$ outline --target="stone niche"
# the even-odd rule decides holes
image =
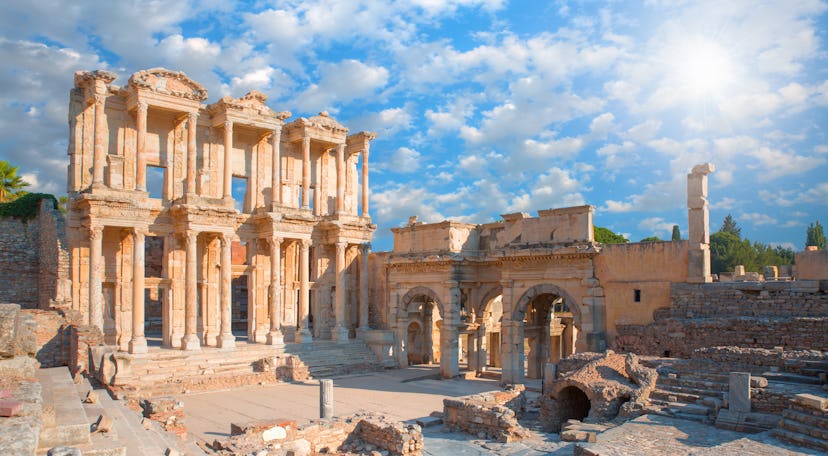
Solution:
[[[581,353],[565,360],[570,369],[558,379],[553,379],[544,386],[545,393],[541,400],[540,420],[545,429],[550,432],[560,432],[562,424],[571,419],[594,422],[610,421],[618,416],[633,417],[642,414],[650,394],[654,390],[658,375],[655,370],[640,365],[635,354],[619,355],[610,350],[605,353]]]

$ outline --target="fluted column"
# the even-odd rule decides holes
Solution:
[[[196,188],[196,131],[198,114],[195,112],[188,113],[188,134],[187,157],[187,170],[186,193],[189,195],[194,195]]]
[[[310,207],[310,143],[310,137],[306,136],[302,140],[302,209],[309,209]]]
[[[300,245],[300,279],[299,312],[299,321],[300,327],[296,338],[297,342],[305,343],[312,342],[312,336],[309,327],[309,252],[310,240],[302,239]]]
[[[346,145],[344,143],[338,145],[337,149],[336,170],[336,214],[342,214],[344,210],[345,180],[345,167],[344,158]]]
[[[197,283],[197,237],[198,233],[189,229],[186,234],[186,260],[185,293],[185,333],[182,339],[182,350],[200,350],[200,342],[196,333],[197,329],[197,308],[198,304]]]
[[[148,106],[145,101],[139,101],[137,105],[136,120],[137,139],[136,140],[136,189],[140,191],[146,191],[146,161],[145,148],[147,128],[146,126],[147,120]]]
[[[232,261],[231,248],[232,240],[229,234],[224,234],[221,236],[220,293],[221,306],[220,315],[220,334],[217,342],[219,348],[235,348],[235,338],[232,333],[231,309],[232,301],[231,289],[232,273]]]
[[[363,331],[369,330],[369,305],[368,301],[369,297],[369,284],[368,280],[369,270],[369,258],[371,246],[369,242],[362,245],[361,259],[359,271],[360,277],[360,291],[359,298],[360,302],[359,317],[359,329]]]
[[[281,140],[281,127],[274,130],[271,138],[272,144],[272,163],[271,204],[274,211],[276,207],[282,204],[281,166],[280,142]]]
[[[92,226],[90,230],[89,263],[89,324],[98,328],[103,332],[102,284],[102,236],[103,228],[99,226]]]
[[[105,100],[106,98],[104,94],[94,94],[94,124],[93,165],[93,173],[92,186],[98,187],[103,185],[103,174],[105,155],[104,142],[107,131],[105,112]]]
[[[284,343],[284,338],[280,328],[281,327],[282,305],[281,268],[281,246],[282,238],[274,236],[271,240],[270,245],[271,273],[269,292],[270,296],[269,308],[270,320],[270,328],[266,342],[269,345],[276,345]]]
[[[362,217],[369,217],[369,170],[368,166],[369,154],[369,147],[367,144],[362,153],[363,154],[362,169]]]
[[[147,353],[147,343],[144,332],[145,314],[145,235],[142,231],[135,229],[133,235],[133,278],[132,309],[132,337],[129,344],[129,353]]]
[[[224,156],[223,179],[223,198],[228,199],[232,198],[232,155],[233,123],[232,121],[226,120],[224,123]]]
[[[345,295],[345,254],[347,243],[343,242],[336,242],[335,279],[335,311],[336,325],[332,333],[332,340],[343,342],[348,340],[348,330],[346,326]]]

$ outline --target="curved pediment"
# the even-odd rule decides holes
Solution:
[[[300,119],[306,126],[318,128],[335,132],[347,133],[348,129],[333,118],[329,116],[328,111],[322,111],[317,115],[306,119],[304,118]]]
[[[162,68],[155,68],[144,70],[134,73],[130,78],[128,83],[130,87],[149,89],[153,92],[175,96],[198,101],[204,101],[207,97],[207,90],[200,84],[187,77],[185,73],[173,71]]]

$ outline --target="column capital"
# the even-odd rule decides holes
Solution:
[[[305,134],[302,138],[303,145],[307,144],[309,145],[311,139],[310,136],[306,135]]]
[[[92,97],[94,104],[99,105],[103,105],[106,98],[106,95],[102,93],[95,93]]]
[[[132,227],[130,231],[131,231],[133,235],[143,237],[147,235],[147,229],[142,227]]]
[[[277,235],[273,235],[270,237],[270,241],[272,245],[279,245],[284,241],[284,237]]]
[[[234,122],[231,120],[225,120],[223,123],[224,128],[228,130],[232,130]]]
[[[233,235],[230,233],[228,233],[223,232],[219,234],[219,238],[220,238],[222,243],[227,243],[228,245],[232,243],[233,239]]]
[[[199,233],[198,231],[194,230],[186,230],[184,233],[186,239],[190,242],[195,242]]]
[[[361,243],[361,247],[364,252],[370,252],[372,246],[371,242],[366,242],[362,244]]]
[[[300,239],[299,240],[300,244],[302,248],[308,248],[311,244],[311,239],[307,239],[304,238]]]
[[[137,102],[136,107],[138,112],[141,113],[146,113],[148,110],[148,104],[145,100],[141,100]]]
[[[188,122],[193,122],[197,121],[198,115],[198,113],[196,112],[188,112],[187,115]]]
[[[88,228],[89,232],[90,239],[100,239],[102,236],[103,226],[93,225]]]
[[[340,249],[344,250],[348,245],[348,243],[344,241],[339,241],[335,243],[335,245],[338,252]]]

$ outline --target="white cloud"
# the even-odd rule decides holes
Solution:
[[[406,147],[402,147],[396,150],[396,151],[385,166],[383,167],[391,169],[398,173],[411,173],[416,171],[420,168],[421,154],[415,150]]]
[[[779,223],[775,218],[768,215],[755,212],[750,213],[743,213],[738,216],[739,220],[752,224],[753,226],[770,225],[775,225]]]
[[[649,235],[655,235],[663,239],[668,239],[672,234],[673,225],[677,225],[677,223],[665,221],[662,217],[649,217],[639,221],[638,227],[647,233],[652,233]]]
[[[365,97],[375,93],[388,84],[389,74],[387,69],[381,66],[372,66],[356,60],[346,60],[336,63],[323,63],[319,65],[320,77],[318,83],[311,83],[306,90],[296,96],[292,103],[304,112],[314,112],[327,109],[333,111],[337,104]]]
[[[541,175],[528,187],[532,190],[520,194],[514,197],[507,208],[507,212],[517,212],[558,207],[566,207],[584,204],[584,199],[581,193],[581,183],[568,171],[557,167],[553,167]]]

